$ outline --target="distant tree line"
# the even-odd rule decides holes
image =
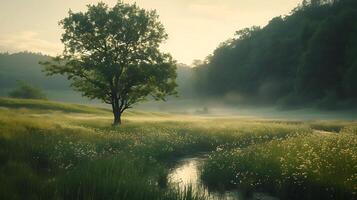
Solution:
[[[327,109],[341,108],[345,107],[356,106],[357,100],[357,0],[314,0],[308,1],[304,0],[290,15],[277,17],[271,20],[266,27],[252,27],[237,31],[235,37],[223,43],[202,63],[195,70],[195,83],[196,90],[201,96],[220,97],[233,94],[237,97],[235,103],[254,103],[280,105],[286,107],[296,107],[309,105]]]

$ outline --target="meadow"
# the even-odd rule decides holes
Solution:
[[[176,187],[169,182],[168,175],[170,168],[178,158],[206,151],[210,156],[202,167],[201,178],[211,190],[226,190],[238,188],[248,194],[252,191],[261,191],[268,192],[282,199],[356,199],[357,183],[357,123],[353,121],[293,121],[246,118],[193,116],[133,111],[125,112],[123,125],[119,127],[111,127],[112,115],[109,109],[37,100],[20,100],[0,98],[0,199],[159,199],[177,200],[208,199],[205,195],[188,187],[184,189]]]

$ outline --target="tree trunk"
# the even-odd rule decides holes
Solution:
[[[117,126],[121,125],[121,115],[120,111],[114,111],[114,117],[113,126]]]
[[[113,126],[119,126],[121,123],[121,116],[122,112],[121,114],[119,107],[119,102],[116,100],[112,105],[112,109],[114,117]]]

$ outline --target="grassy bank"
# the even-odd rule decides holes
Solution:
[[[6,98],[0,97],[0,107],[16,109],[29,109],[39,111],[50,111],[48,110],[55,111],[67,112],[80,113],[105,114],[111,111],[109,109],[87,106],[86,106],[78,104],[70,104],[58,102],[43,100],[36,100],[22,99]]]
[[[308,178],[309,182],[298,180],[300,185],[308,187],[313,186],[328,185],[328,188],[340,188],[348,192],[355,187],[355,177],[356,155],[356,130],[349,121],[342,125],[340,135],[318,135],[311,127],[321,125],[322,122],[308,122],[272,121],[252,119],[212,118],[132,111],[125,114],[123,127],[111,128],[112,114],[105,109],[45,101],[0,99],[0,199],[163,199],[206,199],[202,195],[190,189],[181,191],[168,185],[167,175],[171,161],[181,157],[199,152],[214,152],[204,167],[203,176],[204,180],[213,186],[258,188],[268,182],[256,185],[262,176],[275,187],[267,187],[270,191],[289,192],[291,188],[275,186],[288,183],[295,187],[295,182],[287,182],[283,176],[297,178],[302,174],[291,176],[308,160],[319,159],[321,167],[317,174]],[[236,175],[253,171],[255,175],[244,177]],[[308,166],[308,173],[314,173],[314,166]],[[342,175],[338,176],[336,168],[343,169]],[[325,161],[331,168],[324,168]],[[245,184],[237,184],[240,180]]]
[[[202,177],[211,187],[218,188],[222,187],[235,188],[243,188],[247,191],[268,191],[284,199],[356,199],[357,183],[357,126],[351,124],[341,129],[339,133],[330,133],[317,131],[313,134],[297,136],[282,140],[273,140],[263,144],[257,144],[244,148],[222,149],[212,154],[210,158],[203,167]]]

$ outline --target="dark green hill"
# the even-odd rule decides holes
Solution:
[[[288,16],[273,18],[266,27],[255,27],[238,31],[235,38],[228,40],[215,50],[213,54],[207,58],[206,62],[196,69],[196,88],[203,96],[218,97],[229,96],[231,103],[265,104],[289,107],[299,107],[316,106],[320,108],[329,109],[349,108],[357,105],[357,0],[312,0],[311,2],[305,1]]]

